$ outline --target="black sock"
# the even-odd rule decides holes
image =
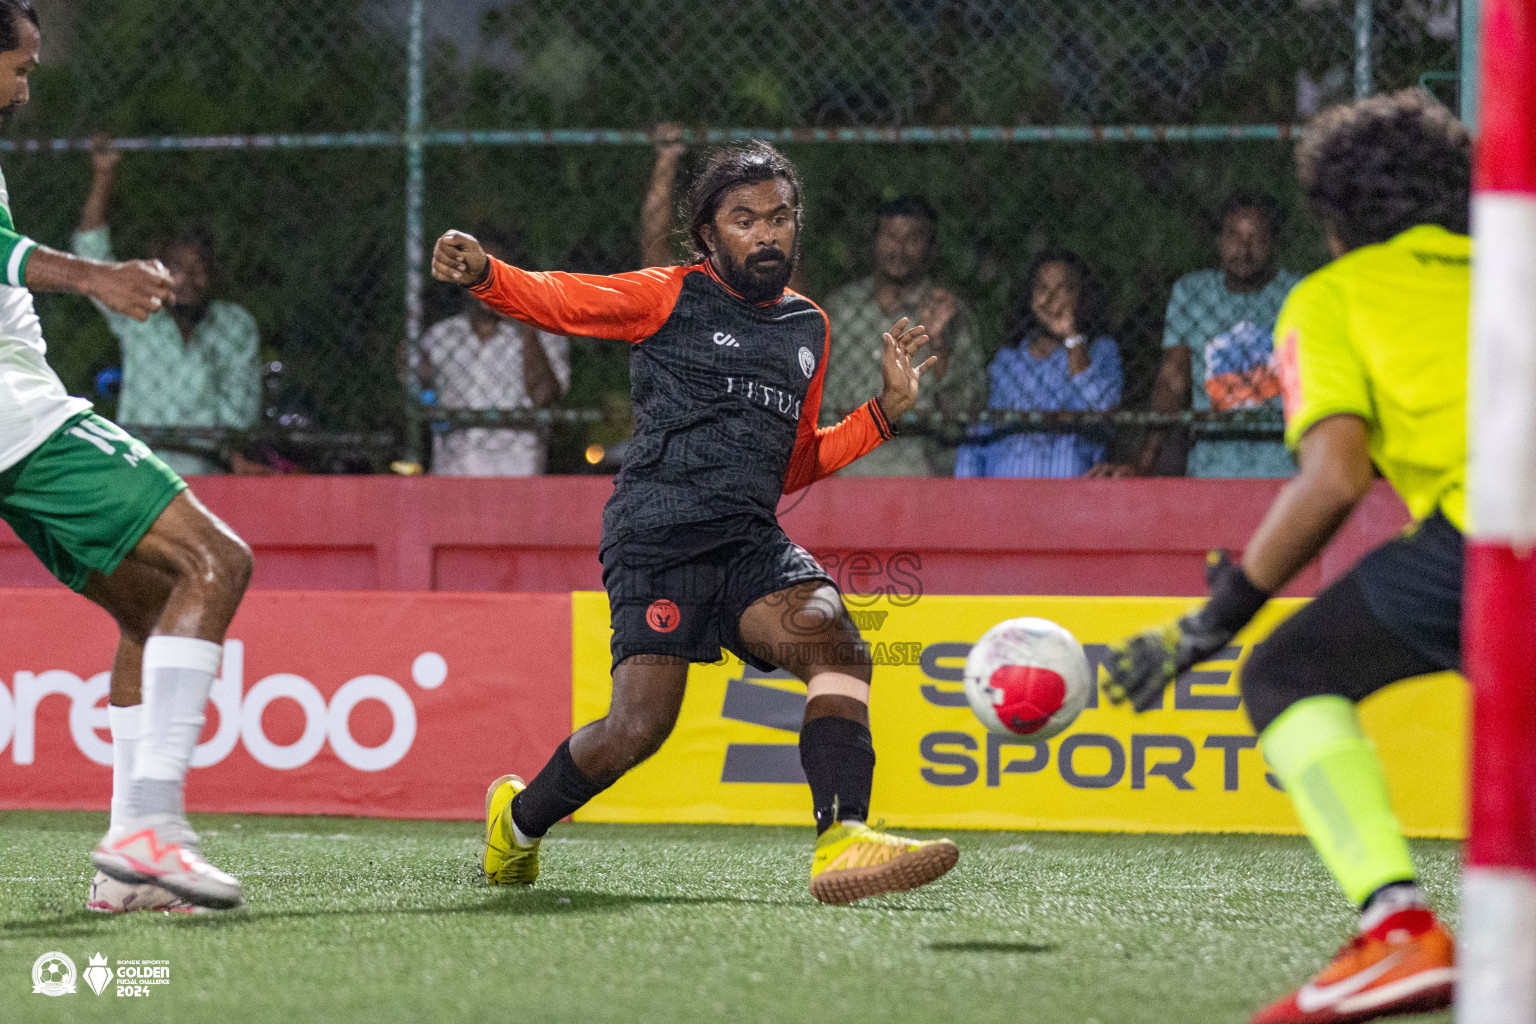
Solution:
[[[555,824],[588,802],[608,787],[592,782],[577,766],[571,756],[568,738],[560,746],[542,770],[511,803],[511,816],[518,829],[528,838],[540,838]]]
[[[805,723],[800,733],[799,744],[802,766],[811,789],[818,835],[842,820],[866,820],[868,813],[875,758],[869,727],[861,723],[834,715],[827,715]]]

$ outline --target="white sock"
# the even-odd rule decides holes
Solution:
[[[127,824],[130,802],[130,790],[135,758],[135,751],[141,728],[141,705],[123,707],[108,705],[108,717],[113,746],[113,765],[110,830],[117,831]]]
[[[514,819],[511,822],[514,840],[515,844],[521,847],[530,847],[537,841],[525,835],[518,827]]]
[[[1426,896],[1416,882],[1405,882],[1389,885],[1374,895],[1369,904],[1362,912],[1359,929],[1362,933],[1371,931],[1392,915],[1404,910],[1421,908],[1428,909],[1429,904]]]
[[[205,706],[223,651],[217,643],[193,638],[152,635],[144,646],[142,724],[132,779],[174,782],[180,789],[205,720]],[[135,807],[135,813],[141,815],[150,809]]]

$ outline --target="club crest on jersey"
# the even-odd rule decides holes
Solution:
[[[798,356],[800,368],[807,379],[811,378],[814,372],[816,364],[816,359],[812,352],[806,347],[802,346],[799,350]]]
[[[680,611],[677,605],[671,600],[663,598],[653,601],[646,610],[646,620],[651,629],[659,633],[669,633],[676,629],[680,623]]]

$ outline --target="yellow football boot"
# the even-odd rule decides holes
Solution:
[[[513,798],[526,787],[525,781],[514,773],[496,779],[488,789],[486,800],[486,828],[482,869],[491,885],[531,885],[539,874],[538,839],[530,846],[521,846],[515,842],[510,809]]]
[[[811,868],[811,893],[818,901],[830,904],[846,904],[865,897],[914,889],[937,879],[954,867],[958,860],[958,849],[951,840],[919,841],[880,832],[863,824],[839,825],[831,827],[818,838]]]

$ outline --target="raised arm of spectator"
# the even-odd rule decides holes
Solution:
[[[77,230],[77,234],[86,234],[105,228],[108,223],[108,212],[115,171],[120,155],[105,135],[98,135],[92,138],[93,147],[91,159],[93,174],[91,187],[84,205]]]
[[[671,314],[690,268],[674,267],[648,269],[609,276],[521,270],[486,254],[474,236],[451,230],[439,238],[433,253],[432,273],[437,280],[464,286],[491,309],[550,333],[640,342],[654,334]]]
[[[647,267],[669,266],[676,262],[670,244],[673,216],[673,197],[679,162],[687,147],[681,140],[682,128],[673,122],[657,125],[653,135],[656,151],[656,159],[641,212],[641,232],[642,266]]]
[[[104,136],[97,136],[92,154],[93,180],[79,224],[70,244],[74,259],[44,247],[28,252],[24,260],[25,278],[16,282],[37,291],[70,291],[89,296],[105,316],[114,334],[119,334],[127,319],[142,321],[171,299],[168,273],[163,286],[157,283],[157,274],[165,274],[158,261],[114,262],[107,217],[115,168],[120,156]],[[16,246],[9,247],[14,255]]]

